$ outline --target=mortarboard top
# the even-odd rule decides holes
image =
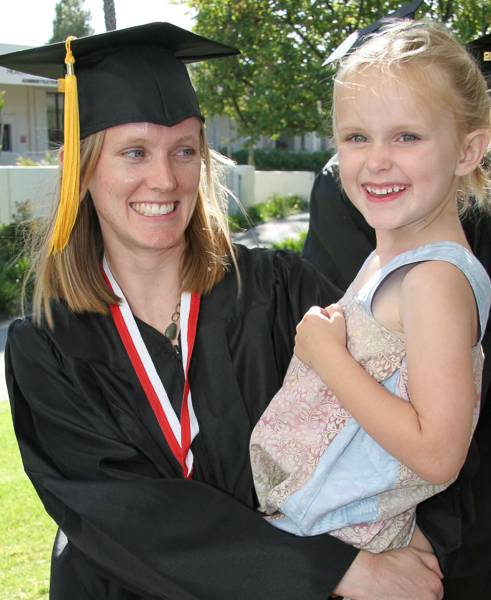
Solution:
[[[423,0],[414,0],[393,12],[372,23],[361,29],[354,32],[337,47],[324,62],[322,66],[325,66],[335,61],[340,59],[351,52],[356,48],[362,45],[368,36],[380,29],[383,25],[387,24],[387,19],[395,19],[414,18],[415,13],[423,2]]]
[[[491,76],[491,34],[487,34],[470,42],[466,46],[467,50],[476,57],[480,68],[483,75],[487,78]]]
[[[240,54],[238,49],[213,41],[168,23],[152,23],[71,40],[71,50],[75,59],[74,70],[77,80],[80,116],[80,135],[82,139],[93,133],[122,123],[146,121],[171,126],[191,116],[202,117],[197,99],[184,63],[198,62],[202,60]],[[57,79],[65,75],[65,41],[36,48],[0,55],[0,66],[34,75]]]
[[[212,58],[240,54],[237,49],[202,37],[168,23],[153,23],[77,39],[69,38],[66,42],[0,55],[0,66],[35,75],[51,78],[60,78],[60,88],[65,94],[63,173],[58,211],[50,243],[50,253],[55,255],[67,246],[78,212],[80,184],[80,140],[90,135],[114,126],[134,122],[149,122],[166,126],[173,126],[190,117],[197,116],[203,119],[195,92],[184,64]]]

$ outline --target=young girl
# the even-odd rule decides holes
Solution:
[[[377,246],[338,305],[311,309],[297,328],[295,353],[283,385],[252,433],[251,454],[256,487],[262,509],[275,526],[302,536],[328,532],[356,546],[377,552],[408,545],[414,534],[416,504],[450,485],[462,466],[478,416],[483,355],[480,342],[490,308],[491,284],[484,269],[471,253],[459,220],[459,211],[474,206],[490,210],[488,171],[482,165],[490,139],[490,104],[484,80],[477,66],[458,41],[443,27],[431,22],[406,21],[389,25],[343,61],[334,83],[333,123],[343,188],[376,232]]]

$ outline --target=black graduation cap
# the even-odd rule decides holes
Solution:
[[[168,23],[153,23],[72,40],[70,44],[74,59],[74,70],[77,80],[80,116],[80,138],[121,123],[146,121],[171,126],[191,116],[202,116],[197,99],[184,63],[192,63],[211,58],[240,54],[238,49],[208,39]],[[0,66],[34,75],[57,79],[64,76],[66,51],[64,42],[0,55]]]
[[[482,74],[488,79],[491,75],[491,34],[488,34],[470,42],[466,46],[467,50],[475,56],[478,62]]]
[[[423,2],[423,0],[414,0],[391,13],[363,28],[354,32],[339,45],[324,62],[322,66],[325,66],[341,58],[363,44],[368,36],[378,30],[387,23],[389,19],[410,19],[414,18],[415,13]]]
[[[192,116],[203,118],[185,64],[212,58],[239,54],[237,49],[205,38],[168,23],[153,23],[78,39],[69,37],[66,42],[0,55],[0,66],[48,78],[66,77],[59,80],[60,88],[65,94],[63,174],[59,206],[50,244],[50,252],[56,254],[67,246],[78,213],[80,177],[80,140],[89,135],[120,124],[135,122],[151,122],[159,125],[172,126]]]

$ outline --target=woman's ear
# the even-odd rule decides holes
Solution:
[[[64,145],[63,145],[59,148],[58,155],[58,163],[60,166],[63,162],[64,154]]]
[[[480,164],[488,146],[489,142],[487,134],[484,130],[476,130],[469,133],[464,137],[462,155],[457,165],[455,173],[458,176],[463,176],[473,172],[476,167]]]

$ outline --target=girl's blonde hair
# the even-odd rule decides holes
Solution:
[[[474,59],[451,32],[442,25],[430,20],[412,21],[407,20],[389,23],[354,52],[343,59],[334,80],[333,105],[332,109],[334,138],[337,144],[337,113],[341,93],[359,75],[366,71],[378,71],[381,75],[391,77],[411,87],[421,98],[422,102],[433,105],[437,108],[445,108],[452,111],[460,136],[480,128],[488,135],[488,147],[482,162],[473,172],[461,178],[459,193],[460,208],[463,213],[471,204],[491,212],[490,190],[491,186],[489,154],[491,138],[491,107],[486,82]]]
[[[51,212],[34,229],[32,244],[32,270],[35,274],[33,298],[33,310],[35,321],[40,322],[43,307],[49,326],[53,324],[50,300],[63,300],[74,313],[91,312],[109,314],[109,304],[117,304],[120,300],[109,288],[102,275],[101,264],[104,248],[103,240],[96,211],[88,188],[100,154],[105,135],[105,130],[91,135],[81,141],[80,180],[80,200],[77,218],[66,249],[54,255],[49,253],[49,244],[57,213],[61,178],[61,168],[59,172],[57,189]],[[182,291],[207,293],[222,279],[232,263],[236,267],[235,250],[232,244],[228,224],[226,191],[222,184],[222,167],[230,161],[209,149],[203,124],[201,124],[200,139],[201,165],[201,175],[196,206],[185,233],[186,247],[182,260]]]

